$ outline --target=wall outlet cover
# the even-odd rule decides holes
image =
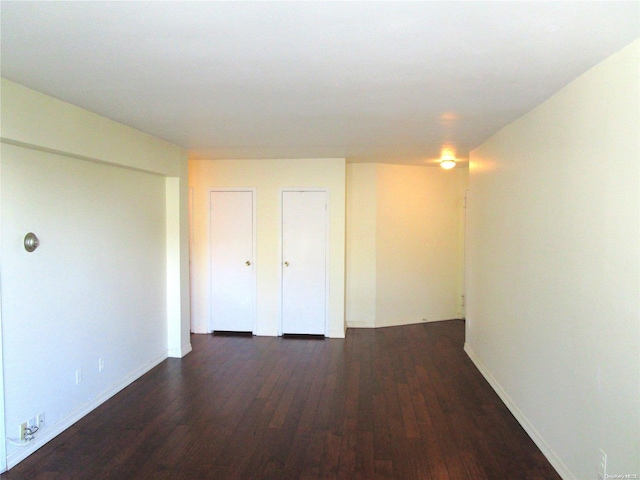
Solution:
[[[38,415],[36,421],[37,419],[37,425],[39,429],[43,429],[45,425],[45,413],[43,412]]]
[[[25,422],[19,425],[19,438],[20,442],[25,442],[26,440],[26,431],[28,427],[28,426],[27,422]]]

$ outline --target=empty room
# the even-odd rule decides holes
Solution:
[[[1,480],[166,479],[273,479],[592,480],[640,478],[640,2],[287,2],[183,1],[143,2],[32,2],[0,1],[0,476]]]

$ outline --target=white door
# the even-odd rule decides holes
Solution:
[[[325,334],[326,304],[326,270],[327,260],[326,237],[326,192],[318,191],[283,191],[282,196],[282,334]]]
[[[252,191],[211,191],[210,196],[210,232],[211,284],[211,326],[213,331],[254,332],[255,294],[254,238],[254,204]]]

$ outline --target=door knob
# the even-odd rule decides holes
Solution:
[[[35,234],[31,232],[28,232],[24,238],[24,247],[27,252],[32,252],[38,248],[39,244],[39,240]]]
[[[287,261],[285,261],[284,264],[285,267],[288,267],[289,266],[289,262]]]
[[[251,264],[251,262],[250,261],[246,261],[245,264],[246,266],[250,266]]]

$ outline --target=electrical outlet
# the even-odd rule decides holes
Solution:
[[[105,366],[104,359],[105,358],[99,358],[98,363],[98,368],[99,372],[101,372],[103,371]]]
[[[28,426],[27,422],[26,422],[19,424],[19,441],[21,442],[25,442],[26,440],[26,433]]]
[[[607,478],[606,468],[607,466],[607,456],[605,452],[601,449],[599,451],[600,456],[599,457],[598,479],[599,480],[603,480]]]
[[[29,419],[28,424],[28,428],[30,429],[37,426],[37,421],[35,417]]]
[[[77,369],[76,372],[76,385],[79,385],[82,381],[82,371],[81,369]]]
[[[39,414],[36,419],[37,421],[37,425],[40,431],[41,430],[45,427],[45,413],[43,412]]]

